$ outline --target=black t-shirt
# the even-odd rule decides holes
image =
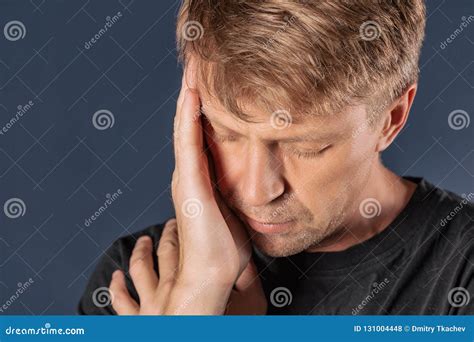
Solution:
[[[273,258],[265,255],[255,248],[253,258],[259,272],[268,303],[268,314],[330,315],[334,314],[347,315],[416,315],[420,314],[431,315],[474,314],[474,206],[470,201],[474,194],[467,194],[463,197],[436,187],[422,178],[405,177],[418,185],[407,205],[390,225],[380,233],[361,243],[339,252],[300,253],[289,257]],[[97,300],[98,291],[109,286],[112,272],[118,268],[128,271],[128,262],[136,239],[142,235],[151,235],[156,249],[164,224],[159,224],[117,240],[104,254],[95,269],[78,306],[78,314],[115,314],[113,307]],[[132,297],[138,302],[138,296],[131,280],[127,275],[127,286]]]

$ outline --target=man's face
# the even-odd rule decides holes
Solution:
[[[295,254],[319,244],[350,222],[359,205],[359,198],[369,178],[372,165],[378,156],[376,149],[379,129],[375,130],[368,127],[366,107],[362,105],[350,107],[335,115],[300,118],[282,110],[278,114],[264,113],[248,106],[248,112],[257,123],[242,121],[208,99],[201,97],[206,140],[212,156],[219,191],[227,205],[232,208],[244,223],[253,241],[260,250],[271,256],[285,256]],[[262,222],[271,224],[258,224],[251,220]]]

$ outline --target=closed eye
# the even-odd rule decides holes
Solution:
[[[214,139],[217,141],[222,143],[227,142],[235,142],[237,139],[237,137],[232,135],[221,135],[214,132],[213,135]]]
[[[291,149],[291,151],[297,158],[310,159],[314,158],[319,157],[333,145],[328,145],[323,148],[318,150],[305,150]]]

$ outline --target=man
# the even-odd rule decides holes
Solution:
[[[174,133],[175,168],[172,180],[172,196],[177,218],[120,239],[111,246],[98,265],[79,304],[80,314],[472,314],[474,242],[472,193],[464,198],[438,188],[422,178],[397,176],[382,164],[380,155],[394,140],[405,125],[417,88],[419,54],[424,34],[425,10],[422,0],[404,1],[341,0],[323,1],[206,1],[184,0],[179,14],[177,32],[178,46],[185,70],[175,118]]]

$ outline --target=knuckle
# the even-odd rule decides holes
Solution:
[[[178,242],[173,239],[172,239],[166,238],[168,239],[164,239],[160,242],[158,250],[158,255],[174,250],[178,248]]]
[[[158,247],[159,250],[167,250],[171,248],[178,248],[178,242],[177,225],[177,221],[175,218],[171,218],[173,219],[168,220],[165,225],[162,234]]]
[[[160,279],[161,287],[164,292],[166,292],[172,289],[174,285],[175,281],[174,277],[165,277],[167,278]]]

